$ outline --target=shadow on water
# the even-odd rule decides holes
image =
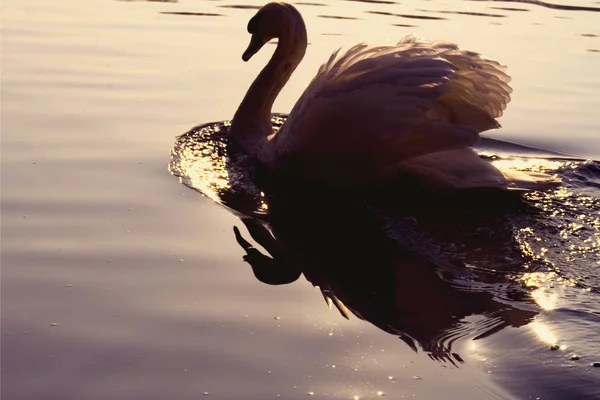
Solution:
[[[481,141],[481,156],[501,167],[507,163],[516,168],[556,172],[569,187],[546,192],[533,192],[525,195],[482,191],[440,196],[423,190],[418,183],[405,178],[392,188],[349,189],[288,184],[268,179],[253,159],[236,151],[226,138],[229,122],[201,125],[179,137],[171,153],[170,171],[183,182],[239,216],[251,236],[246,237],[235,227],[235,238],[247,253],[245,258],[259,281],[272,285],[288,284],[303,276],[320,289],[328,304],[336,307],[345,318],[354,315],[403,340],[414,350],[423,349],[431,358],[459,364],[464,360],[454,346],[461,338],[479,339],[490,336],[508,327],[519,327],[529,324],[543,308],[532,293],[539,288],[530,282],[550,271],[571,285],[598,293],[600,278],[591,262],[583,262],[580,270],[573,269],[572,257],[593,258],[600,253],[597,245],[600,202],[600,166],[598,162],[580,160],[491,139]],[[273,115],[275,130],[285,121],[285,115]],[[574,246],[564,246],[568,238]]]

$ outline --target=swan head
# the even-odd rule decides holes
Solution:
[[[283,39],[294,39],[299,33],[304,36],[304,42],[306,42],[306,30],[303,19],[297,9],[289,4],[281,2],[271,2],[262,7],[250,20],[247,27],[248,31],[252,36],[249,46],[243,54],[242,59],[247,61],[255,54],[269,41],[274,38]]]

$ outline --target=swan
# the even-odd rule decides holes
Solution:
[[[497,188],[536,188],[556,181],[543,173],[523,172],[502,172],[490,163],[480,158],[470,146],[478,141],[480,132],[499,127],[496,118],[500,117],[510,100],[511,89],[506,67],[475,52],[462,50],[454,44],[442,41],[432,42],[412,36],[405,37],[395,45],[375,46],[359,43],[343,53],[339,49],[322,65],[295,105],[281,128],[274,132],[271,121],[271,110],[275,99],[304,56],[307,46],[307,30],[302,16],[294,6],[283,2],[271,2],[262,7],[249,21],[247,28],[252,37],[242,59],[247,62],[271,39],[278,38],[278,44],[270,60],[251,85],[232,119],[228,135],[244,152],[257,157],[267,170],[280,176],[314,182],[356,185],[390,183],[400,176],[409,175],[427,187],[438,189]]]

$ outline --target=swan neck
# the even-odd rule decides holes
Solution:
[[[252,84],[241,103],[232,121],[230,136],[248,152],[256,152],[258,147],[262,147],[273,130],[271,122],[271,112],[274,101],[302,59],[307,48],[306,30],[300,35],[281,35],[276,50],[268,63],[263,69]]]

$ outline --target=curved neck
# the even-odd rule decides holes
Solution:
[[[229,134],[247,153],[256,153],[261,146],[267,141],[267,137],[272,133],[271,112],[274,101],[304,56],[307,45],[307,36],[303,21],[299,24],[291,24],[290,28],[280,36],[276,50],[268,63],[263,69],[250,87],[236,112],[231,124]]]

